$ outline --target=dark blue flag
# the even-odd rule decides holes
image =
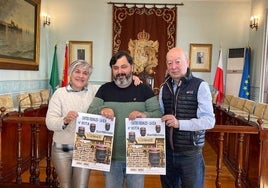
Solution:
[[[245,58],[243,70],[241,82],[239,93],[239,97],[249,99],[250,97],[250,68],[249,64],[250,60],[250,50],[251,49],[247,48],[245,50]]]

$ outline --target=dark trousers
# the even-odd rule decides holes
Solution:
[[[203,157],[202,153],[202,149],[200,149],[200,150],[180,152],[176,153],[171,150],[168,150],[166,156],[166,175],[161,175],[161,180],[162,188],[181,188],[179,187],[186,188],[203,188],[204,186],[204,182],[205,166]]]

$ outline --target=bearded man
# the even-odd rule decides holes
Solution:
[[[88,113],[100,114],[107,118],[112,119],[116,117],[115,123],[114,140],[112,152],[112,159],[110,172],[104,172],[106,188],[123,188],[125,182],[127,188],[144,188],[144,175],[140,174],[126,174],[126,141],[125,118],[129,118],[129,120],[133,120],[136,118],[161,118],[161,113],[159,103],[151,88],[147,85],[142,83],[136,86],[135,85],[133,79],[133,59],[126,51],[120,51],[113,55],[110,61],[110,66],[112,70],[113,81],[106,83],[99,88],[88,110]]]

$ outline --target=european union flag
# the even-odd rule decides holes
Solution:
[[[249,64],[250,58],[250,48],[246,48],[245,51],[245,60],[243,70],[241,82],[239,93],[239,97],[249,99],[250,97],[250,68]]]

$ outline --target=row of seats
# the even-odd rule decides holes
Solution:
[[[13,101],[12,96],[11,94],[0,95],[0,108],[3,107],[5,107],[6,111],[4,112],[6,113],[14,111],[19,111],[23,112],[25,109],[30,108],[37,108],[41,105],[44,104],[48,104],[50,94],[49,90],[45,89],[40,91],[29,93],[22,93],[17,95],[15,101],[16,99],[17,106],[14,105],[15,102]]]
[[[257,103],[254,101],[247,99],[242,98],[227,94],[224,98],[222,107],[240,116],[244,117],[248,120],[250,121],[257,122],[257,120],[261,118],[263,122],[263,127],[267,127],[268,129],[268,104],[266,103]],[[25,93],[19,94],[16,96],[16,100],[18,105],[19,106],[15,107],[14,104],[11,94],[1,95],[0,96],[0,107],[5,107],[6,109],[5,113],[9,113],[8,112],[20,110],[21,112],[30,107],[37,108],[42,104],[47,104],[49,100],[50,95],[49,90],[45,89],[40,91],[29,93]],[[215,97],[214,95],[213,98]]]
[[[263,122],[262,127],[264,128],[268,128],[268,104],[266,103],[260,103],[247,99],[242,98],[232,95],[225,95],[222,107],[231,112],[232,112],[238,116],[243,117],[249,121],[252,121],[257,123],[257,121],[261,119]]]

